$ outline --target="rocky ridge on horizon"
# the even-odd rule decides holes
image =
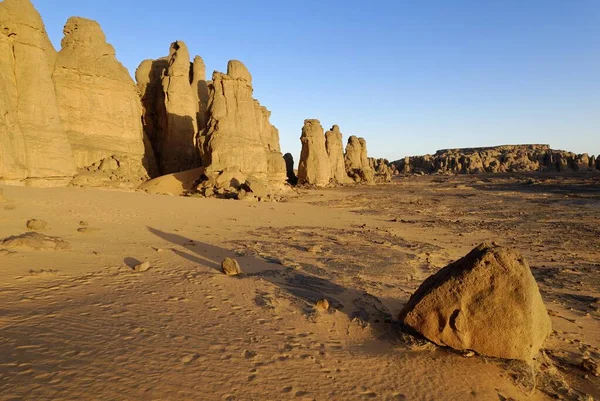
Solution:
[[[577,154],[567,151],[551,149],[549,145],[543,144],[525,144],[523,145],[506,145],[487,147],[447,149],[439,150],[433,155],[416,156],[408,157],[392,162],[400,173],[407,174],[417,173],[422,174],[465,174],[488,173],[521,172],[560,172],[600,170],[600,158],[586,154]]]

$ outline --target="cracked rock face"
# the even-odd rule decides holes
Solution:
[[[61,123],[52,77],[52,72],[56,58],[56,53],[49,40],[43,23],[39,14],[29,0],[6,0],[0,3],[0,83],[0,108],[3,112],[0,116],[0,181],[20,185],[54,186],[68,183],[75,171],[71,148],[65,131]]]
[[[137,89],[127,70],[116,58],[114,48],[106,42],[105,36],[98,22],[82,18],[72,17],[67,22],[64,28],[64,34],[54,70],[53,77],[60,116],[73,150],[75,164],[77,168],[84,168],[113,155],[127,155],[142,162],[145,154],[144,137],[141,120],[142,109]]]

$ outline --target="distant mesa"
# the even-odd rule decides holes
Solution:
[[[567,151],[551,149],[549,145],[541,144],[529,144],[525,145],[506,145],[491,147],[452,149],[439,150],[433,155],[429,155],[409,157],[393,162],[399,172],[406,174],[465,174],[519,172],[563,172],[584,171],[600,169],[600,162],[594,157],[587,154],[577,154]]]

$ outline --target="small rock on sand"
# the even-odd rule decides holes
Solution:
[[[21,235],[9,237],[5,239],[1,242],[2,246],[8,249],[23,248],[31,248],[37,250],[62,250],[71,248],[69,242],[57,237],[52,237],[34,232],[30,232]]]
[[[148,261],[146,261],[142,263],[135,266],[134,266],[133,270],[136,272],[144,272],[150,269],[151,267],[150,262]]]
[[[229,276],[233,276],[242,273],[241,267],[237,261],[237,260],[230,258],[225,258],[221,265],[223,273]]]
[[[46,221],[42,220],[35,219],[31,219],[27,221],[26,226],[29,229],[33,231],[42,231],[48,228],[48,224]]]
[[[318,310],[325,311],[329,310],[329,303],[327,299],[322,299],[318,301],[317,301],[315,305],[315,308]]]

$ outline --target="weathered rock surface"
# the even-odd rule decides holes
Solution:
[[[44,186],[65,185],[71,178],[75,171],[71,148],[65,131],[61,123],[52,77],[52,72],[56,58],[56,52],[49,40],[43,23],[39,14],[29,0],[6,0],[0,3],[0,111],[0,181],[16,185],[35,185]]]
[[[105,36],[99,24],[95,21],[72,16],[67,22],[63,30],[64,35],[52,77],[54,84],[61,121],[65,129],[73,151],[75,166],[80,169],[85,168],[114,155],[125,155],[150,168],[148,163],[154,159],[150,153],[147,161],[144,162],[146,151],[144,144],[144,135],[141,122],[142,109],[137,89],[127,70],[116,58],[114,48],[106,42]]]
[[[345,168],[348,175],[351,178],[356,182],[372,183],[374,180],[374,171],[368,159],[367,152],[366,142],[364,138],[359,138],[355,136],[350,136],[346,147],[345,158]]]
[[[321,186],[327,186],[332,178],[332,171],[330,163],[330,159],[326,149],[326,142],[323,129],[319,121],[315,119],[306,119],[304,123],[301,136],[302,148],[298,169],[298,183],[303,184]]]
[[[242,178],[251,176],[266,181],[272,193],[282,190],[286,180],[286,167],[280,150],[278,130],[269,122],[270,112],[252,97],[253,91],[250,73],[241,62],[233,60],[228,63],[227,74],[214,71],[212,82],[209,86],[210,97],[208,103],[208,123],[199,140],[199,145],[207,176],[215,176],[227,170],[239,172],[238,182],[245,182]]]
[[[329,158],[329,162],[331,170],[331,178],[335,183],[342,184],[348,183],[352,181],[346,172],[344,158],[344,151],[343,147],[342,134],[340,131],[339,126],[335,125],[325,133],[326,141],[326,150]]]
[[[484,355],[510,359],[532,360],[551,331],[551,322],[534,278],[527,263],[517,251],[495,245],[482,244],[461,259],[452,263],[424,281],[401,311],[399,319],[438,345],[451,347],[460,350],[472,350]]]
[[[531,144],[533,145],[507,145],[492,147],[439,150],[434,155],[414,156],[393,162],[399,170],[406,174],[415,173],[465,174],[482,173],[521,172],[536,171],[542,172],[555,171],[581,171],[592,170],[598,167],[592,162],[593,158],[585,154],[578,155],[570,152],[551,149],[549,145]]]

